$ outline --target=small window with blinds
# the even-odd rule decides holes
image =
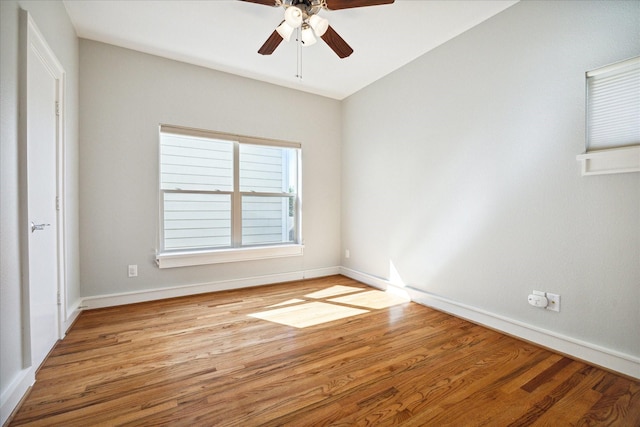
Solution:
[[[264,250],[273,246],[300,245],[300,144],[270,140],[162,125],[160,129],[160,212],[161,220],[158,265],[175,266],[254,259],[246,249],[259,248],[256,258],[278,256]],[[172,254],[181,256],[198,253],[198,261],[172,265]],[[202,252],[224,252],[221,261],[203,261]],[[243,255],[239,258],[228,255],[232,250],[239,250]],[[274,251],[286,255],[293,251]]]
[[[595,70],[587,72],[587,150],[594,150],[619,147],[640,144],[640,56],[632,59]]]
[[[640,171],[640,56],[591,71],[586,73],[586,152],[577,156],[578,160],[582,162],[582,175],[593,175],[634,172]]]

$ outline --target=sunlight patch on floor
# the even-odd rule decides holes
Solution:
[[[284,307],[277,309],[251,314],[248,316],[298,328],[303,328],[320,324],[369,312],[366,310],[354,308],[320,302],[310,302],[308,303]]]
[[[333,302],[369,308],[370,309],[380,309],[389,307],[407,302],[409,300],[396,294],[394,294],[377,290],[372,290],[355,294],[344,296],[337,298],[330,299],[329,302]]]

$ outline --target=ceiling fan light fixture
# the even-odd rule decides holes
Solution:
[[[328,20],[317,15],[313,15],[308,20],[309,24],[314,31],[317,37],[321,37],[325,34],[329,26]]]
[[[281,23],[281,25],[276,28],[277,33],[286,41],[290,41],[291,36],[295,29],[295,28],[291,26],[290,26],[286,21]]]
[[[301,9],[295,6],[289,6],[285,11],[285,20],[288,25],[294,28],[300,27],[303,21],[303,14]]]
[[[316,43],[316,38],[315,38],[313,33],[314,31],[309,26],[305,25],[302,30],[301,35],[301,41],[304,47],[309,46],[310,46]]]

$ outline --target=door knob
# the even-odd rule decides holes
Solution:
[[[50,226],[52,224],[48,224],[42,223],[44,224],[36,224],[33,222],[31,222],[31,231],[32,233],[38,230],[44,230],[44,227]]]

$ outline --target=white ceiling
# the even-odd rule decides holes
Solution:
[[[79,37],[94,40],[260,80],[337,99],[343,99],[427,52],[514,4],[518,0],[476,1],[396,0],[394,4],[333,11],[322,10],[319,15],[328,19],[331,26],[354,48],[354,54],[342,60],[320,39],[316,44],[302,49],[302,81],[295,77],[297,69],[296,42],[282,42],[271,56],[262,56],[256,52],[283,18],[283,9],[235,0],[181,1],[123,0],[65,0],[64,3]]]

